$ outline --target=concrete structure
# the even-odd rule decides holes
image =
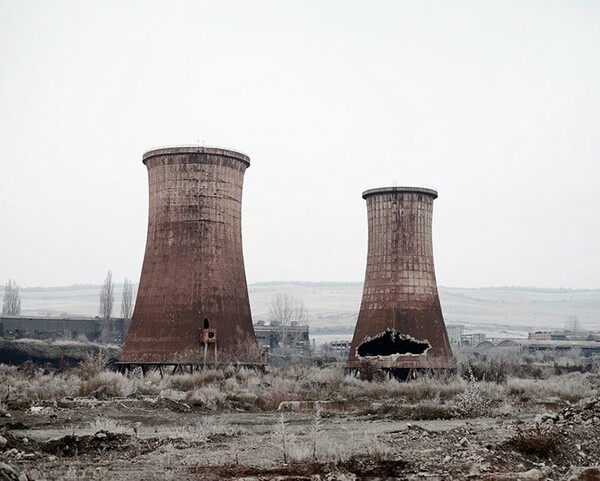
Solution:
[[[581,330],[577,331],[565,330],[556,330],[552,331],[537,331],[528,333],[528,339],[542,341],[550,340],[555,341],[594,341],[598,338],[600,338],[600,332]]]
[[[551,333],[548,331],[535,331],[537,332],[532,332],[528,333],[528,339],[531,340],[537,340],[542,341],[551,340]]]
[[[325,344],[325,348],[330,350],[342,352],[349,353],[351,346],[351,341],[347,340],[339,340],[335,341],[331,341]]]
[[[267,347],[272,351],[281,348],[287,348],[295,352],[305,354],[310,352],[309,326],[294,324],[285,326],[280,324],[267,324],[261,321],[254,324],[254,329],[258,343],[262,347]]]
[[[507,339],[495,344],[489,340],[484,341],[473,347],[476,352],[494,349],[498,351],[508,348],[517,348],[523,353],[533,354],[537,352],[543,352],[552,355],[562,355],[570,353],[575,353],[583,357],[591,357],[600,355],[600,341],[578,341],[558,340],[512,339]]]
[[[411,369],[449,369],[455,366],[441,310],[433,263],[432,224],[433,200],[438,197],[435,190],[415,187],[389,187],[369,190],[362,194],[367,203],[368,225],[368,251],[366,272],[362,300],[347,365],[350,369],[358,367],[362,359],[367,359],[383,369],[393,370],[399,376],[409,375]]]
[[[250,163],[248,156],[238,152],[216,148],[194,147],[176,147],[152,150],[144,154],[143,163],[147,166],[149,178],[149,221],[146,249],[134,313],[121,360],[125,364],[151,364],[262,363],[252,323],[242,250],[241,209],[243,176]]]
[[[34,339],[47,340],[84,338],[89,341],[114,342],[119,343],[123,341],[127,324],[125,319],[121,318],[108,319],[84,317],[53,318],[29,316],[0,316],[0,338],[9,339]]]
[[[463,346],[476,346],[481,343],[487,340],[486,333],[470,333],[468,334],[463,334],[461,337],[461,342]]]
[[[450,344],[453,348],[462,346],[462,338],[464,331],[464,326],[459,324],[448,324],[446,326]]]
[[[321,353],[326,356],[330,356],[335,358],[342,362],[346,362],[351,348],[351,340],[336,340],[325,343],[321,348]]]

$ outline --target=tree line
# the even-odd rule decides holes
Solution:
[[[21,316],[21,297],[18,284],[10,278],[4,287],[2,307],[2,315],[7,316]],[[99,305],[99,315],[101,318],[108,319],[112,318],[114,303],[114,285],[111,271],[109,270],[102,286],[100,294]],[[133,308],[133,288],[131,280],[126,277],[124,278],[121,305],[121,317],[127,320],[131,319]]]

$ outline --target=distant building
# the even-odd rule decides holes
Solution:
[[[539,332],[541,333],[530,333],[529,339],[505,339],[499,342],[497,340],[487,339],[473,346],[476,352],[485,352],[486,350],[495,349],[514,348],[518,349],[523,353],[533,354],[537,352],[543,352],[550,356],[558,356],[567,354],[588,357],[600,355],[600,336],[597,341],[590,339],[581,341],[577,340],[567,340],[537,339],[533,336],[544,337],[547,333]]]
[[[446,327],[451,347],[460,347],[462,344],[462,338],[464,330],[464,326],[460,324],[447,324]]]
[[[531,340],[537,340],[541,341],[550,340],[552,339],[551,334],[550,332],[546,331],[537,331],[532,333],[528,333],[528,339]]]
[[[114,342],[123,342],[128,323],[123,318],[115,318],[107,319],[95,317],[82,317],[54,318],[27,316],[0,316],[0,338],[11,339],[27,338],[44,340],[57,339],[71,339],[84,338],[89,341]]]
[[[572,352],[582,357],[600,356],[600,342],[588,341],[578,341],[564,340],[556,341],[552,340],[548,341],[543,341],[527,340],[520,343],[522,350],[530,353],[541,352],[541,351],[555,354],[556,355]]]
[[[349,352],[351,345],[351,340],[339,340],[337,341],[332,341],[326,344],[327,348],[336,351],[341,351],[339,352],[347,351]]]
[[[310,352],[309,325],[299,325],[293,322],[289,325],[284,325],[272,323],[268,325],[263,321],[259,321],[254,324],[254,329],[259,346],[267,347],[272,351],[281,348],[287,348],[297,352],[307,353]]]
[[[528,334],[528,339],[538,341],[594,341],[600,338],[600,333],[591,331],[582,331],[560,330],[556,330],[554,331],[538,331]]]
[[[468,346],[473,347],[478,345],[486,340],[486,333],[472,333],[470,334],[463,334],[461,337],[461,342],[463,346]]]
[[[323,352],[328,356],[332,356],[342,360],[348,359],[348,355],[350,354],[350,348],[352,345],[352,341],[348,340],[341,341],[331,341],[323,345]]]

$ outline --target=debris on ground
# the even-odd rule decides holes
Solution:
[[[192,481],[230,479],[254,481],[263,479],[329,481],[387,480],[426,481],[600,481],[600,398],[587,398],[578,403],[547,408],[544,404],[520,406],[515,415],[464,419],[405,419],[401,416],[377,416],[349,410],[343,402],[327,403],[327,416],[316,418],[314,408],[321,403],[288,404],[279,412],[251,413],[212,413],[166,397],[149,396],[144,398],[91,401],[72,399],[55,404],[39,402],[34,405],[43,408],[15,411],[11,423],[0,426],[0,461],[8,466],[0,480],[18,481],[43,479],[59,479],[66,466],[71,468],[77,479],[114,479],[120,481],[156,479],[155,474],[166,472],[173,478]],[[314,436],[311,454],[305,452],[301,461],[281,462],[281,446],[274,443],[271,433],[283,415],[289,442],[306,450]],[[116,433],[106,428],[92,433],[89,425],[99,417],[114,422]],[[41,466],[49,473],[45,478],[39,478],[32,474]],[[366,446],[362,454],[355,446]]]

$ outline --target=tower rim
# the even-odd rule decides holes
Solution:
[[[248,155],[238,151],[217,147],[191,146],[180,145],[182,146],[176,146],[160,147],[148,150],[143,155],[142,161],[145,165],[148,160],[154,157],[161,157],[173,155],[190,154],[195,154],[216,155],[224,157],[228,157],[243,162],[248,168],[250,165],[250,159]]]
[[[362,193],[362,198],[366,199],[371,196],[383,194],[396,193],[418,193],[432,196],[434,199],[438,197],[437,191],[433,189],[424,187],[404,186],[391,186],[389,187],[383,187],[368,189]]]
[[[397,186],[391,187],[377,187],[373,189],[365,190],[362,194],[363,200],[374,195],[385,194],[422,194],[431,195],[435,199],[437,199],[437,190],[426,187]]]

